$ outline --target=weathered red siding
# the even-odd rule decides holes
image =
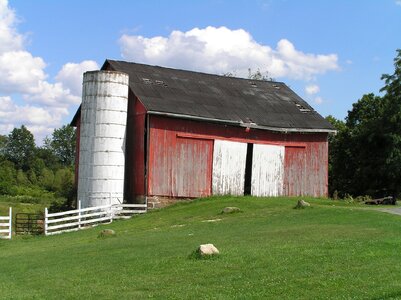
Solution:
[[[160,195],[172,197],[196,197],[207,196],[211,194],[211,180],[213,140],[179,137],[174,131],[164,130],[151,130],[149,150],[149,177],[148,181],[149,191],[149,195]]]
[[[296,147],[287,146],[285,149],[284,177],[284,195],[300,196],[305,194],[306,182],[306,147]]]
[[[327,149],[327,133],[302,134],[298,133],[277,133],[261,130],[251,129],[248,133],[244,128],[210,123],[176,119],[158,116],[150,116],[148,196],[189,197],[198,197],[201,190],[207,195],[211,193],[205,186],[207,180],[203,176],[211,175],[212,153],[214,139],[228,140],[248,143],[282,145],[286,146],[285,165],[290,168],[285,174],[284,182],[287,186],[285,195],[293,196],[301,194],[315,196],[327,196],[327,170],[328,166]],[[193,138],[185,145],[193,145],[191,149],[182,150],[178,151],[177,146],[180,138]],[[176,176],[187,177],[188,182],[182,182],[187,188],[177,188]],[[184,159],[182,153],[189,150],[193,155]],[[195,164],[195,168],[182,165],[185,160],[189,164]],[[303,149],[303,155],[292,149]],[[187,176],[176,172],[184,172]],[[191,186],[196,186],[196,189],[191,189]],[[299,192],[302,186],[303,191]],[[195,157],[200,157],[199,161]]]
[[[146,111],[142,103],[130,92],[129,97],[130,100],[128,106],[127,126],[126,139],[126,148],[125,187],[125,198],[133,202],[137,201],[138,196],[144,196],[146,191],[145,186],[145,151],[146,137],[145,133],[146,123]]]

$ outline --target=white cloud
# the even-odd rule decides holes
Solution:
[[[90,60],[86,60],[79,63],[69,63],[65,64],[56,76],[56,80],[63,83],[63,86],[68,89],[74,95],[81,95],[82,89],[82,85],[83,73],[87,71],[98,70],[99,68],[98,64],[94,61]]]
[[[397,5],[401,6],[401,0],[397,0],[395,1],[396,5]]]
[[[309,95],[313,95],[318,93],[320,90],[319,86],[315,84],[310,84],[312,85],[307,85],[305,88],[305,92]]]
[[[17,50],[19,51],[12,51],[6,52],[0,55],[0,72],[2,75],[2,79],[0,82],[0,92],[5,93],[18,93],[31,94],[34,90],[38,88],[38,84],[46,79],[46,75],[44,69],[46,65],[41,57],[33,57],[28,51]]]
[[[323,98],[319,97],[317,97],[314,99],[314,103],[319,105],[323,103],[324,102]]]
[[[80,63],[68,63],[63,66],[56,77],[56,82],[50,82],[45,69],[47,63],[40,57],[35,57],[24,48],[24,36],[18,32],[16,26],[18,21],[15,12],[9,6],[7,0],[0,0],[0,72],[1,76],[0,85],[0,134],[8,134],[14,127],[18,127],[23,124],[34,133],[38,143],[42,142],[43,138],[57,128],[61,126],[63,117],[67,116],[69,107],[80,103],[82,75],[83,71],[98,69],[98,65],[93,61],[84,61]],[[22,100],[26,103],[17,103],[15,99]]]
[[[233,30],[223,27],[217,28],[210,26],[203,29],[195,28],[186,32],[175,30],[167,37],[158,36],[149,38],[138,35],[122,35],[119,41],[121,48],[122,55],[125,59],[137,62],[161,65],[171,67],[188,69],[220,74],[233,71],[240,76],[247,77],[249,68],[258,69],[263,73],[267,71],[271,77],[286,77],[296,79],[309,80],[318,74],[322,74],[326,72],[339,69],[338,64],[338,58],[336,54],[318,54],[304,53],[296,49],[292,43],[285,39],[280,40],[275,49],[267,45],[260,44],[254,40],[252,36],[243,29]]]
[[[19,50],[23,48],[24,37],[18,33],[15,27],[17,20],[16,16],[14,11],[8,7],[8,0],[0,0],[0,54],[8,51]]]
[[[40,143],[46,135],[51,134],[54,128],[58,126],[64,116],[68,115],[68,110],[65,108],[60,108],[54,107],[49,109],[37,106],[27,105],[16,105],[8,95],[4,97],[0,97],[0,134],[7,134],[14,128],[16,124],[23,124],[36,136],[36,141]]]

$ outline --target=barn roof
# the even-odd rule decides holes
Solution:
[[[306,102],[282,82],[264,81],[229,77],[168,68],[121,61],[107,60],[101,69],[124,72],[129,75],[129,85],[131,90],[140,100],[150,114],[159,114],[174,117],[211,121],[276,131],[327,132],[334,132],[334,128]]]

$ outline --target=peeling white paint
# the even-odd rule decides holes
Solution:
[[[213,162],[212,185],[212,191],[214,195],[223,195],[227,194],[234,195],[244,195],[245,168],[246,164],[247,144],[245,143],[233,142],[229,141],[215,140],[214,145]]]
[[[251,194],[255,196],[279,196],[283,194],[284,168],[284,159],[285,147],[283,146],[254,144],[253,149],[252,172],[252,179]]]
[[[125,162],[125,139],[128,97],[128,75],[123,73],[99,71],[95,72],[88,72],[84,74],[81,114],[78,193],[78,198],[82,203],[82,207],[96,206],[113,203],[121,203],[123,199]]]

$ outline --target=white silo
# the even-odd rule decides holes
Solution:
[[[124,190],[125,150],[129,79],[128,75],[120,72],[106,71],[91,71],[85,73],[83,79],[83,87],[81,111],[78,189],[77,195],[82,207],[90,207],[102,205],[122,203]]]

